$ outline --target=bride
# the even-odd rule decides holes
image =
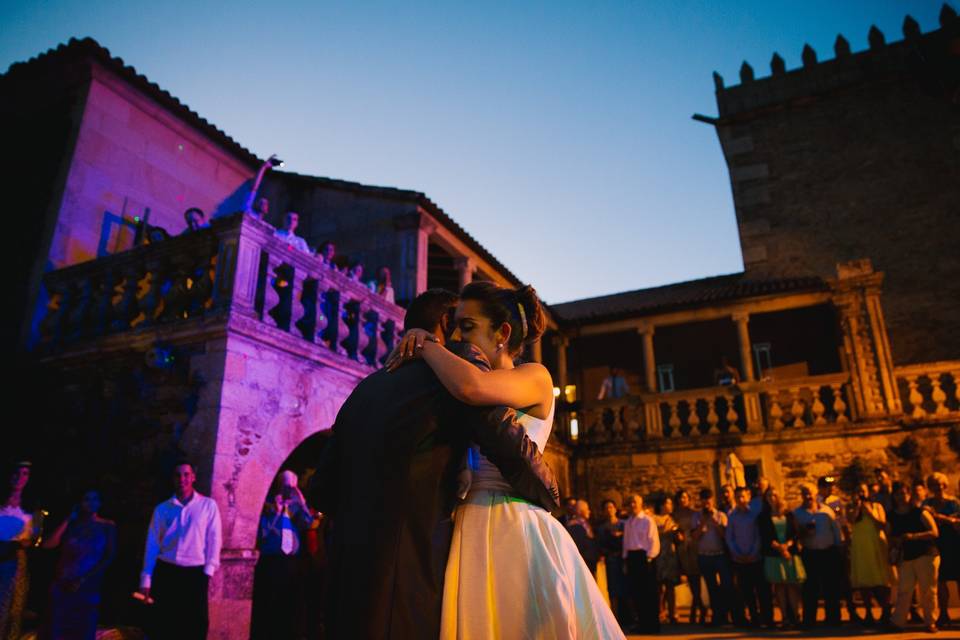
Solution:
[[[472,472],[472,483],[463,503],[455,511],[453,537],[445,575],[440,636],[445,639],[531,638],[542,639],[593,638],[621,638],[625,637],[568,532],[551,514],[514,496],[511,488],[493,464],[471,448],[468,463]],[[396,353],[404,358],[423,357],[452,395],[470,405],[505,405],[516,409],[529,436],[543,452],[550,434],[554,413],[553,383],[549,372],[541,363],[514,363],[524,346],[538,340],[545,329],[544,311],[532,286],[508,290],[486,280],[469,283],[462,291],[451,340],[468,342],[480,349],[491,363],[491,371],[483,372],[434,342],[426,331],[408,331]]]

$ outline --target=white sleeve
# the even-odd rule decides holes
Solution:
[[[648,554],[648,559],[654,559],[660,554],[660,543],[658,529],[655,523],[651,520],[649,523],[648,531],[648,535],[650,543],[650,551]]]
[[[220,564],[220,559],[222,544],[222,526],[218,506],[214,500],[210,498],[210,514],[205,537],[205,560],[204,571],[207,576],[213,576]]]
[[[152,576],[160,550],[160,531],[159,533],[160,519],[157,514],[161,507],[158,505],[153,512],[150,524],[147,531],[145,546],[143,567],[140,579],[140,588],[151,588]]]

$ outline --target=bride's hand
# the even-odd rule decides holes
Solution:
[[[385,368],[389,371],[392,371],[404,364],[421,356],[425,342],[439,342],[435,335],[422,329],[410,329],[403,337],[401,341],[388,358],[385,364]]]

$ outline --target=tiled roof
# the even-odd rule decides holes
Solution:
[[[744,273],[735,273],[586,299],[551,305],[551,309],[562,324],[582,325],[699,306],[706,304],[783,293],[805,291],[822,291],[827,289],[826,283],[818,277],[806,277],[764,280],[748,279]]]
[[[263,161],[220,129],[202,117],[168,92],[149,80],[118,57],[114,56],[94,39],[88,37],[81,39],[73,39],[26,61],[12,64],[5,75],[0,75],[0,81],[53,64],[79,60],[89,57],[104,65],[175,113],[251,165],[258,166]],[[276,173],[323,183],[332,188],[360,192],[381,197],[414,202],[425,209],[441,224],[448,229],[473,251],[515,285],[520,285],[521,281],[474,238],[422,192],[388,187],[373,186],[347,181],[286,172]]]
[[[0,81],[16,78],[19,74],[33,72],[53,65],[81,61],[86,58],[93,59],[116,73],[132,85],[145,93],[234,154],[241,160],[258,167],[263,161],[223,131],[191,109],[177,98],[148,79],[118,57],[114,56],[94,39],[88,37],[81,39],[72,38],[68,43],[57,46],[26,61],[12,64],[4,75],[0,76]]]

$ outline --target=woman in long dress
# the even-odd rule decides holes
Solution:
[[[466,640],[510,637],[542,640],[576,638],[624,638],[623,633],[568,532],[550,513],[517,497],[497,469],[475,450],[471,450],[472,484],[463,502],[455,511],[453,535],[445,578],[440,637]],[[493,370],[484,372],[431,341],[426,331],[409,331],[398,351],[406,357],[423,357],[454,397],[476,406],[503,405],[518,409],[519,420],[542,452],[550,435],[554,411],[552,378],[546,368],[537,362],[514,364],[523,349],[542,335],[546,319],[535,292],[530,286],[512,290],[482,280],[465,286],[457,309],[452,340],[466,341],[483,351]]]

